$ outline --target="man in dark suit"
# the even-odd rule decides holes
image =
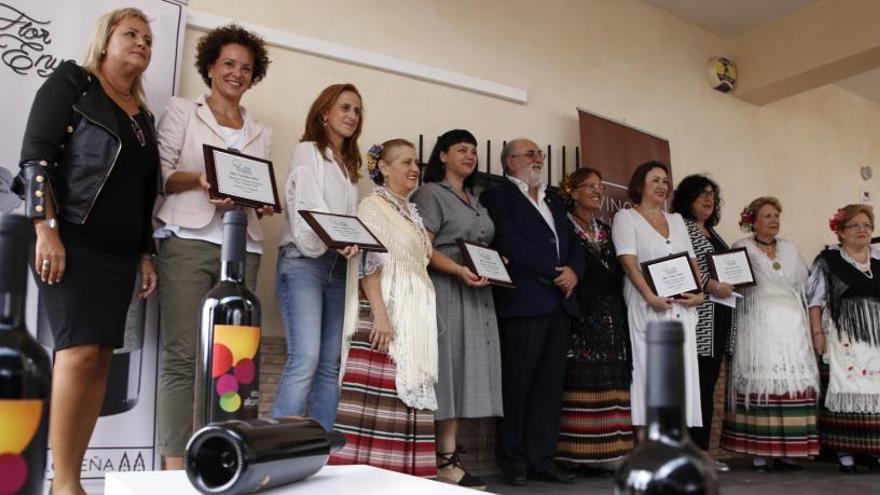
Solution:
[[[496,440],[496,457],[506,483],[525,486],[527,478],[563,483],[574,483],[574,476],[557,468],[552,460],[560,425],[566,352],[569,336],[569,318],[578,316],[577,302],[572,293],[584,271],[584,255],[578,244],[561,200],[554,195],[547,195],[542,178],[544,154],[535,143],[526,139],[517,139],[505,144],[500,159],[507,172],[507,180],[482,193],[480,201],[487,209],[495,225],[494,247],[509,260],[508,269],[516,288],[494,287],[501,345],[504,417],[498,421]]]

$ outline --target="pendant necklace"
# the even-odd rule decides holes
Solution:
[[[752,239],[754,239],[756,243],[762,246],[773,248],[775,248],[777,244],[777,240],[774,238],[771,242],[766,242],[761,240],[756,236]],[[781,263],[777,260],[774,259],[771,266],[775,271],[779,271],[782,267]],[[763,252],[767,255],[769,259],[769,253],[766,251]]]

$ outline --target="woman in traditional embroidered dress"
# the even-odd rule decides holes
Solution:
[[[779,238],[781,205],[774,197],[758,197],[744,210],[740,224],[744,231],[754,231],[754,236],[737,241],[733,247],[746,247],[758,285],[742,289],[743,299],[737,310],[737,333],[733,358],[729,376],[728,411],[725,418],[721,446],[729,450],[753,455],[753,470],[764,471],[768,470],[767,457],[774,458],[774,469],[786,471],[803,470],[792,458],[817,455],[819,448],[816,424],[816,400],[818,392],[818,372],[809,335],[805,298],[805,287],[808,275],[807,267],[793,243]]]
[[[500,343],[492,291],[486,278],[477,276],[467,268],[457,243],[459,239],[488,245],[494,238],[494,225],[486,209],[478,202],[473,190],[477,168],[477,141],[468,130],[454,129],[441,135],[432,152],[424,174],[424,183],[412,197],[431,236],[433,247],[429,271],[436,292],[438,316],[438,381],[435,389],[438,405],[435,415],[438,473],[437,480],[477,489],[486,489],[486,483],[467,472],[460,458],[462,451],[456,440],[460,419],[502,416]]]
[[[632,381],[632,361],[625,303],[623,299],[623,271],[611,240],[611,227],[598,218],[605,189],[599,170],[586,167],[577,170],[564,180],[560,188],[563,196],[567,196],[573,204],[568,215],[586,255],[585,283],[579,284],[575,290],[582,316],[571,320],[571,337],[566,358],[565,383],[559,439],[556,443],[556,460],[577,466],[607,470],[633,448],[633,433],[630,409],[629,388]]]
[[[651,289],[640,268],[640,263],[683,252],[687,253],[695,273],[699,273],[687,228],[681,215],[664,212],[664,205],[670,193],[668,166],[659,162],[647,162],[637,168],[630,181],[628,195],[635,207],[618,211],[614,217],[612,235],[618,258],[627,276],[624,287],[633,360],[631,399],[632,425],[643,427],[646,423],[645,397],[647,345],[645,340],[649,321],[664,319],[680,321],[685,329],[685,343],[684,354],[685,364],[686,424],[691,427],[702,425],[701,416],[695,330],[697,319],[695,307],[703,301],[703,294],[686,293],[677,298],[660,297]]]
[[[719,187],[713,180],[701,175],[691,175],[682,179],[675,191],[672,210],[683,215],[703,278],[701,282],[705,292],[719,298],[729,298],[734,290],[730,284],[720,282],[710,277],[709,258],[713,253],[730,249],[714,228],[719,222],[721,201]],[[720,372],[723,355],[729,349],[735,321],[732,308],[707,299],[697,307],[698,320],[696,330],[703,427],[691,428],[690,434],[695,443],[705,451],[709,450],[710,434],[714,412],[714,392]],[[716,461],[716,468],[725,471],[729,470],[726,464]]]
[[[358,216],[387,249],[387,253],[367,253],[349,264],[343,330],[343,374],[336,428],[344,433],[347,441],[345,448],[329,460],[331,464],[364,464],[422,477],[436,477],[434,426],[433,412],[437,407],[434,386],[437,380],[437,321],[434,287],[426,271],[432,251],[429,235],[409,197],[417,186],[420,172],[414,146],[406,140],[395,139],[373,147],[368,154],[368,166],[371,177],[379,186],[358,205]],[[359,274],[362,297],[358,298],[357,281]]]
[[[872,455],[872,469],[880,467],[880,355],[880,253],[872,254],[870,245],[874,224],[874,210],[868,205],[849,205],[837,211],[830,223],[840,242],[840,246],[826,249],[815,259],[808,284],[810,322],[814,347],[828,367],[828,379],[824,392],[824,403],[820,410],[820,441],[824,447],[838,454],[840,470],[847,473],[856,473],[854,454]]]

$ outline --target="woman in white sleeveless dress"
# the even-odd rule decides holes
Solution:
[[[624,296],[627,303],[633,362],[631,393],[632,425],[642,428],[646,423],[645,413],[646,353],[647,349],[646,334],[648,323],[655,320],[677,320],[683,324],[685,331],[685,362],[686,422],[689,427],[702,426],[696,341],[697,306],[705,299],[702,294],[686,294],[676,299],[659,297],[652,291],[641,270],[640,263],[687,251],[699,281],[699,272],[687,228],[681,215],[667,213],[662,209],[671,189],[668,176],[668,166],[659,162],[648,162],[636,169],[630,182],[628,195],[636,207],[618,211],[613,220],[612,236],[617,255],[627,275],[624,288]]]

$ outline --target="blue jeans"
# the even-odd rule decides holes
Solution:
[[[346,259],[331,249],[318,258],[309,258],[299,252],[295,246],[288,245],[280,248],[276,279],[276,294],[286,332],[288,354],[273,409],[273,417],[294,416],[309,416],[315,419],[328,431],[334,426],[339,396],[338,378],[340,362],[346,270]]]

